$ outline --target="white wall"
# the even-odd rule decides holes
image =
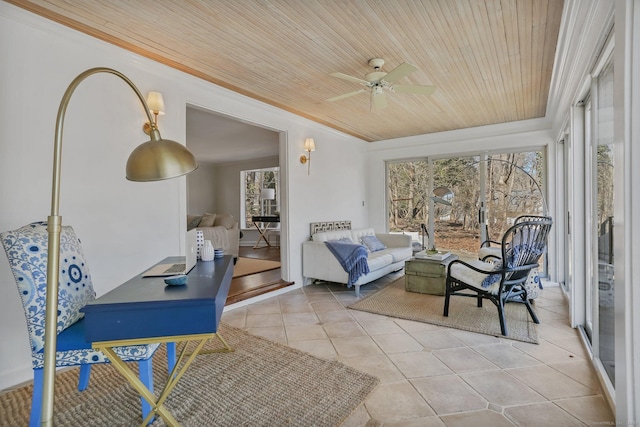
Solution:
[[[215,201],[217,182],[215,175],[216,173],[216,167],[213,165],[200,163],[197,170],[191,173],[186,177],[187,187],[187,210],[188,214],[199,215],[206,213],[213,213],[217,212]]]
[[[301,285],[301,243],[308,238],[308,222],[324,220],[350,219],[357,225],[365,225],[367,216],[360,204],[365,195],[364,158],[367,143],[302,118],[229,91],[48,21],[4,2],[0,2],[0,150],[0,230],[13,229],[35,220],[45,220],[49,212],[52,152],[55,118],[60,100],[69,83],[82,71],[97,66],[107,66],[122,72],[136,84],[143,94],[153,90],[163,92],[167,112],[162,121],[161,130],[163,137],[185,142],[187,105],[197,105],[283,132],[280,145],[280,164],[283,177],[283,277]],[[65,225],[73,225],[81,239],[90,264],[96,291],[101,295],[165,256],[179,254],[186,221],[186,178],[143,184],[124,180],[124,166],[131,149],[148,138],[140,131],[145,118],[138,101],[125,83],[112,75],[100,74],[91,77],[80,85],[71,100],[66,118],[63,145],[61,214]],[[0,256],[0,375],[0,390],[31,378],[29,347],[24,316],[6,257]],[[305,137],[314,137],[316,142],[311,175],[298,161]]]

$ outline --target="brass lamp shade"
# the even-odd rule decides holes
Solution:
[[[136,147],[129,156],[126,166],[126,177],[128,180],[141,182],[154,181],[168,179],[184,175],[191,172],[197,168],[197,164],[193,155],[184,146],[177,142],[166,139],[155,139],[152,133],[152,139]],[[159,132],[155,131],[159,138]]]

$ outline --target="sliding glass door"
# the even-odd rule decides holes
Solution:
[[[481,196],[480,161],[479,155],[472,157],[458,157],[433,160],[433,175],[434,189],[433,193],[434,244],[437,249],[456,253],[463,259],[476,259],[480,242],[479,227],[479,210],[483,201]],[[435,192],[442,194],[448,190],[450,195],[450,205]]]
[[[610,64],[602,72],[597,80],[593,107],[586,111],[592,116],[589,122],[593,124],[590,141],[589,169],[591,173],[591,236],[592,242],[590,254],[592,272],[587,301],[587,320],[590,321],[592,345],[596,356],[600,361],[611,383],[615,386],[614,317],[614,293],[613,220],[614,168],[613,145],[613,68]]]
[[[411,235],[416,249],[420,249],[427,244],[426,226],[427,222],[427,212],[428,206],[427,197],[429,177],[429,166],[427,158],[408,161],[387,163],[387,197],[388,229],[392,232],[400,232]]]
[[[544,171],[542,157],[542,152],[538,151],[526,152],[495,154],[487,156],[485,199],[487,203],[486,216],[487,238],[493,240],[499,240],[516,218],[522,215],[543,215],[547,213],[546,201],[542,189],[544,185]]]
[[[428,158],[409,161],[388,163],[388,214],[390,231],[412,234],[416,247],[429,248],[454,252],[464,259],[476,259],[480,243],[488,236],[494,240],[499,240],[506,229],[512,225],[517,216],[525,214],[544,214],[546,210],[543,188],[543,156],[541,151],[486,154],[467,157],[455,157],[434,159]]]

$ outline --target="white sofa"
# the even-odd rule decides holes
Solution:
[[[404,262],[412,257],[411,236],[401,234],[377,233],[371,228],[352,230],[338,230],[315,233],[310,241],[303,242],[303,276],[307,285],[315,280],[319,280],[347,284],[348,280],[348,274],[342,267],[325,243],[327,241],[348,238],[354,243],[359,243],[362,237],[368,235],[374,235],[385,245],[386,249],[368,253],[367,263],[371,272],[360,277],[354,284],[356,296],[359,296],[360,286],[377,279],[387,274],[404,268]]]

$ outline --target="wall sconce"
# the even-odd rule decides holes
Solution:
[[[313,138],[306,138],[304,144],[304,150],[308,152],[308,155],[303,155],[300,157],[300,161],[303,165],[304,164],[308,162],[308,175],[310,174],[310,170],[311,152],[316,150],[315,149],[315,143]]]
[[[157,128],[158,115],[163,115],[166,113],[164,111],[165,107],[163,98],[162,93],[158,92],[149,92],[147,98],[147,104],[150,110],[154,116],[154,122]],[[151,126],[150,122],[146,122],[143,127],[144,134],[150,135]]]

